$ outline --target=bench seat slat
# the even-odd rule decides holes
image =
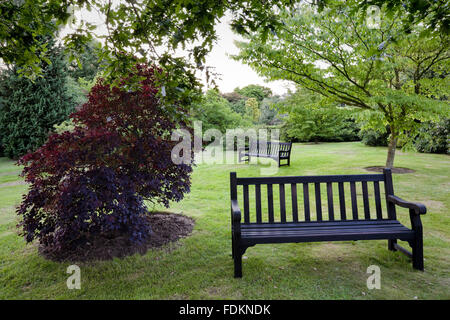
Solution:
[[[248,231],[255,230],[257,231],[262,230],[269,230],[267,231],[276,230],[286,230],[287,233],[291,229],[301,229],[309,231],[310,230],[327,228],[325,229],[345,229],[350,228],[358,229],[387,228],[396,228],[399,226],[406,228],[398,222],[396,223],[384,224],[367,224],[365,225],[361,224],[357,224],[351,225],[352,224],[342,225],[330,225],[324,226],[321,224],[312,225],[308,225],[294,224],[288,227],[283,226],[286,224],[270,225],[269,224],[265,227],[252,227],[252,224],[242,225],[241,229],[244,230],[250,230]]]
[[[242,155],[247,156],[259,157],[272,158],[277,159],[278,157],[279,156],[269,154],[265,154],[251,153],[245,153]]]
[[[241,235],[243,239],[247,238],[270,237],[293,237],[298,236],[307,238],[310,235],[336,235],[334,236],[353,234],[376,234],[380,233],[385,234],[397,234],[395,235],[404,234],[412,234],[412,232],[407,230],[399,229],[393,229],[380,228],[371,230],[361,229],[343,229],[338,231],[336,230],[312,230],[308,232],[304,230],[293,231],[287,232],[282,231],[274,232],[265,232],[261,231],[257,232],[245,232]]]
[[[396,225],[391,225],[387,226],[371,226],[370,228],[366,227],[350,226],[346,227],[342,226],[325,227],[305,228],[297,227],[299,228],[264,228],[246,229],[242,229],[243,235],[261,235],[265,234],[269,235],[288,234],[296,234],[323,233],[321,232],[330,233],[355,232],[368,232],[381,231],[385,230],[390,232],[403,231],[407,231],[410,229]]]
[[[397,221],[391,221],[390,223],[382,224],[381,223],[373,224],[334,225],[334,226],[319,224],[315,224],[315,226],[305,227],[306,223],[301,225],[297,224],[297,227],[284,228],[280,227],[252,228],[242,227],[242,240],[258,243],[261,242],[276,242],[281,239],[288,241],[314,241],[319,239],[326,240],[352,240],[375,239],[395,238],[404,239],[410,239],[414,236],[414,232],[401,224]]]
[[[372,233],[336,234],[332,233],[328,234],[310,234],[306,236],[289,236],[281,235],[278,237],[244,238],[241,239],[241,244],[249,246],[257,244],[270,243],[282,243],[305,242],[339,241],[371,240],[392,239],[409,240],[413,238],[413,233],[383,233]]]
[[[323,226],[347,226],[358,225],[362,226],[367,225],[383,225],[396,224],[400,223],[396,220],[390,220],[386,219],[384,220],[359,220],[353,221],[355,220],[337,221],[321,221],[299,222],[295,223],[291,222],[285,223],[266,223],[264,222],[260,224],[256,223],[241,224],[241,228],[267,228],[268,226],[288,228],[291,227],[304,227],[302,228],[310,227],[314,227],[318,225]]]

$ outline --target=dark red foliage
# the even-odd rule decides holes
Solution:
[[[143,219],[148,212],[143,201],[148,200],[168,206],[170,201],[179,201],[190,189],[191,164],[174,164],[171,159],[171,150],[178,143],[170,140],[172,131],[185,124],[175,120],[172,113],[174,106],[168,111],[159,101],[154,80],[155,69],[140,65],[133,76],[143,77],[138,90],[130,90],[109,86],[101,80],[93,87],[89,95],[89,101],[78,111],[71,115],[76,125],[75,131],[52,135],[40,149],[21,158],[18,163],[24,165],[23,175],[31,187],[18,210],[23,219],[21,225],[26,240],[30,242],[37,238],[43,244],[58,250],[67,250],[86,241],[91,236],[97,234],[113,236],[127,234],[132,241],[140,242],[150,235],[151,231],[148,219]]]

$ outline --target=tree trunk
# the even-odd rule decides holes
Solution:
[[[387,168],[392,168],[394,163],[395,154],[398,138],[397,136],[392,133],[391,133],[389,141],[387,158],[386,165]]]

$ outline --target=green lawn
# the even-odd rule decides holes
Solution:
[[[192,190],[182,202],[174,204],[169,211],[185,214],[194,218],[196,223],[192,236],[166,248],[111,261],[79,264],[81,271],[81,290],[68,290],[66,284],[68,263],[55,263],[39,257],[36,244],[27,245],[17,233],[15,226],[17,222],[14,207],[19,204],[26,187],[16,175],[18,170],[8,159],[0,158],[0,299],[245,299],[450,299],[450,196],[450,158],[446,155],[407,153],[398,152],[395,165],[415,169],[415,173],[394,175],[395,193],[406,199],[425,203],[429,212],[423,217],[425,272],[413,270],[409,260],[402,253],[387,251],[387,241],[371,241],[262,245],[248,249],[243,260],[243,279],[234,279],[231,255],[229,201],[229,171],[237,171],[238,176],[260,176],[260,165],[200,165],[196,167],[192,179]],[[385,164],[386,148],[367,147],[359,143],[329,143],[316,145],[295,143],[290,167],[282,167],[276,175],[350,174],[367,172],[362,167]],[[378,265],[381,270],[381,290],[367,290],[367,267],[371,265]],[[406,210],[398,210],[399,219],[409,226],[409,216]]]

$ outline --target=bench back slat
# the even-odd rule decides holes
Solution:
[[[271,143],[271,150],[270,154],[273,156],[278,156],[279,144],[275,143]]]
[[[328,209],[329,219],[330,221],[334,221],[334,212],[333,195],[332,184],[333,183],[329,182],[327,184],[327,195]]]
[[[358,220],[358,210],[357,203],[356,190],[356,186],[355,181],[351,181],[350,184],[351,195],[352,209],[353,220]]]
[[[340,212],[341,220],[346,220],[346,214],[345,197],[344,188],[344,184],[343,182],[339,182],[338,184],[339,194],[339,198]]]
[[[244,197],[244,219],[245,223],[249,223],[250,222],[249,207],[249,196],[248,185],[244,185],[243,187]]]
[[[363,203],[364,207],[364,215],[366,220],[369,220],[370,218],[370,214],[369,199],[368,190],[367,181],[363,181],[362,184]]]
[[[383,217],[382,198],[389,192],[393,193],[393,189],[385,180],[386,174],[369,174],[365,175],[352,175],[308,176],[241,178],[237,177],[233,180],[235,185],[243,188],[243,195],[239,196],[243,199],[244,223],[290,223],[319,221],[372,220],[393,219],[394,214],[388,212],[387,216]],[[384,191],[382,196],[380,182],[384,182]],[[249,193],[250,188],[255,188],[254,192]],[[298,185],[302,186],[302,190],[298,190]],[[347,208],[351,210],[351,214],[347,212]],[[255,212],[251,212],[252,208],[256,208]],[[309,190],[313,184],[314,190]],[[326,198],[326,204],[321,202]],[[275,193],[273,188],[278,188]],[[350,191],[350,195],[345,194]]]
[[[274,222],[274,214],[273,195],[273,186],[272,184],[268,184],[267,186],[268,204],[268,214],[269,222]]]
[[[307,183],[303,183],[303,187],[304,203],[305,221],[310,221],[310,211],[309,192],[309,186]]]
[[[286,211],[285,192],[285,186],[284,184],[280,184],[279,187],[279,191],[280,209],[280,216],[281,222],[286,222]]]
[[[297,194],[297,185],[294,183],[292,183],[291,186],[291,193],[292,211],[293,222],[298,222],[298,213]]]
[[[316,182],[315,185],[315,193],[316,211],[316,215],[317,221],[322,221],[322,211],[321,196],[320,187],[320,183]]]
[[[256,145],[255,140],[250,139],[249,144],[249,152],[252,153],[256,153],[257,151],[257,143]]]
[[[382,219],[382,211],[380,193],[380,188],[378,180],[373,182],[374,186],[374,193],[375,197],[376,213],[377,219]]]
[[[261,223],[262,222],[261,205],[261,185],[255,185],[255,193],[256,211],[256,215],[257,223]]]

